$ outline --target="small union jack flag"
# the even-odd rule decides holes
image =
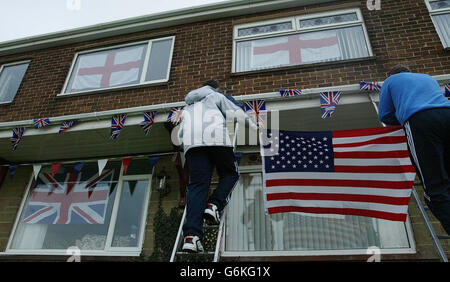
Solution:
[[[279,92],[281,96],[281,97],[285,97],[298,96],[302,94],[302,90],[300,89],[280,89]]]
[[[127,116],[126,114],[117,114],[119,115],[114,115],[111,121],[111,138],[113,139],[117,139],[119,135],[125,124],[125,123]]]
[[[11,142],[13,147],[13,150],[17,150],[16,149],[24,134],[25,130],[24,126],[19,128],[14,128],[13,130],[13,134],[11,138]]]
[[[173,107],[171,110],[171,111],[168,116],[167,121],[171,121],[174,125],[177,125],[181,120],[181,118],[184,107]]]
[[[447,97],[450,101],[450,83],[447,83],[445,86],[445,97]]]
[[[144,112],[144,122],[143,120],[140,124],[141,128],[145,131],[144,132],[146,136],[149,132],[151,128],[154,123],[154,119],[156,115],[157,112],[155,111],[151,111],[153,112]]]
[[[334,112],[340,100],[340,95],[341,97],[342,92],[338,91],[330,91],[328,92],[321,92],[320,95],[322,114],[322,118],[327,119],[325,118],[330,118],[331,116]]]
[[[381,87],[379,83],[377,82],[366,82],[362,81],[361,83],[360,81],[360,90],[371,91],[380,91]]]
[[[265,101],[263,100],[254,100],[250,101],[245,102],[245,111],[254,117],[254,119],[257,124],[260,128],[264,127],[264,117],[266,113],[266,108]]]
[[[59,133],[62,133],[66,131],[74,126],[78,124],[78,120],[73,120],[71,121],[66,121],[61,123],[61,127],[60,128]]]
[[[34,119],[34,127],[37,128],[42,128],[50,124],[50,122],[49,118],[41,118],[37,119]]]

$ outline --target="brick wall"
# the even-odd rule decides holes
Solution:
[[[447,73],[450,69],[449,51],[444,51],[423,0],[383,0],[381,11],[370,11],[366,8],[365,1],[346,1],[342,3],[322,5],[233,18],[220,19],[114,37],[26,53],[0,57],[0,64],[25,59],[31,59],[30,65],[14,102],[9,105],[0,105],[0,122],[29,119],[47,116],[57,116],[155,104],[182,101],[189,90],[200,86],[204,80],[212,77],[219,80],[223,89],[229,94],[236,95],[272,92],[280,88],[309,88],[359,83],[360,80],[384,80],[386,73],[391,66],[397,63],[409,64],[413,71],[424,72],[434,75]],[[285,68],[257,73],[231,74],[233,34],[233,23],[249,22],[276,17],[280,17],[314,12],[349,7],[361,7],[374,54],[374,59]],[[76,52],[95,48],[160,37],[175,34],[176,39],[170,79],[167,84],[160,86],[144,86],[139,88],[71,97],[57,98],[56,94],[60,93]]]

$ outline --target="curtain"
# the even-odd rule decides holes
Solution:
[[[450,47],[450,13],[448,14],[437,15],[433,16],[437,31],[440,36],[445,48]]]

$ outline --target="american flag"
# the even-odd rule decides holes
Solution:
[[[16,149],[24,134],[25,130],[24,126],[19,128],[14,128],[13,130],[13,134],[11,138],[11,142],[13,147],[13,150],[17,150]]]
[[[149,112],[145,112],[144,115],[144,122],[143,120],[140,124],[141,128],[145,131],[144,132],[146,136],[149,132],[151,128],[154,123],[154,120],[157,112],[156,111],[153,111]]]
[[[379,83],[377,82],[367,82],[363,81],[361,82],[360,83],[360,90],[371,91],[380,91],[381,87]]]
[[[66,121],[61,123],[61,127],[60,128],[59,133],[62,133],[66,131],[74,126],[78,124],[78,120],[73,120],[71,121]]]
[[[264,127],[264,117],[266,113],[266,105],[264,100],[253,100],[251,101],[247,101],[245,104],[245,111],[250,114],[249,115],[254,117],[254,121],[257,123],[258,127]]]
[[[177,125],[181,120],[182,114],[184,107],[173,107],[171,110],[171,111],[168,116],[167,121],[171,121],[174,125]]]
[[[447,83],[445,86],[445,97],[447,97],[450,101],[450,83]]]
[[[49,118],[38,118],[40,119],[36,119],[32,120],[34,121],[34,127],[37,128],[42,128],[50,124],[50,122]]]
[[[281,97],[285,97],[298,96],[302,94],[302,90],[300,89],[280,89],[279,92],[281,96]]]
[[[125,123],[127,116],[126,114],[117,114],[119,115],[114,115],[111,121],[111,138],[113,139],[117,139],[119,135],[125,124]]]
[[[336,109],[336,107],[340,101],[340,97],[342,93],[343,92],[337,91],[331,91],[327,92],[322,92],[320,93],[320,97],[322,113],[322,118],[327,119],[325,118],[330,118]]]
[[[37,185],[32,191],[28,202],[26,206],[23,221],[24,223],[35,224],[104,224],[110,189],[113,176],[113,170],[111,169],[99,176],[95,175],[88,179],[83,181],[79,180],[82,178],[81,172],[77,177],[74,173],[67,173],[62,184],[48,173],[40,173]],[[92,190],[93,186],[96,189]]]
[[[338,214],[364,216],[397,221],[405,221],[411,192],[415,177],[415,171],[410,161],[406,140],[403,129],[399,127],[382,127],[367,129],[315,132],[291,132],[287,131],[271,132],[263,137],[262,148],[264,154],[263,163],[263,173],[266,201],[266,208],[269,214],[285,212],[298,212],[328,214]],[[268,151],[273,146],[277,148],[278,154],[270,155]]]

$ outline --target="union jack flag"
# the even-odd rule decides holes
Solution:
[[[141,128],[145,131],[144,132],[146,136],[149,132],[151,128],[154,123],[154,120],[157,112],[155,111],[151,111],[153,112],[144,112],[144,122],[143,120],[140,124]]]
[[[263,100],[253,100],[251,101],[247,101],[245,104],[245,111],[251,115],[252,116],[253,116],[255,121],[260,128],[264,127],[264,119],[266,112],[266,108],[265,101]]]
[[[13,134],[11,138],[11,142],[13,147],[13,150],[17,150],[16,149],[24,134],[25,130],[24,126],[19,128],[14,128],[13,130]]]
[[[450,101],[450,83],[447,83],[445,86],[445,97],[447,97]]]
[[[114,115],[111,121],[111,138],[113,139],[117,139],[119,135],[125,124],[125,123],[127,116],[126,114],[117,114],[119,115]]]
[[[280,89],[279,92],[281,96],[281,97],[285,97],[298,96],[302,94],[302,90],[300,89]]]
[[[78,120],[73,120],[71,121],[66,121],[61,123],[61,127],[60,128],[59,133],[62,133],[66,131],[74,126],[78,124]]]
[[[49,118],[41,118],[37,119],[34,119],[34,127],[37,128],[42,128],[50,124],[50,122]]]
[[[322,114],[322,118],[327,119],[325,118],[330,118],[331,116],[334,112],[340,100],[340,95],[341,97],[342,92],[338,91],[330,91],[328,92],[321,92],[320,95]]]
[[[360,90],[371,91],[380,91],[381,87],[379,83],[377,82],[366,82],[362,81],[361,83],[360,81]]]
[[[171,121],[174,125],[177,125],[181,120],[181,118],[184,107],[173,107],[171,110],[171,111],[168,116],[167,121]]]
[[[32,191],[25,209],[23,222],[31,224],[104,224],[108,202],[110,189],[113,177],[113,170],[111,169],[99,176],[95,175],[87,180],[81,181],[81,172],[77,177],[75,173],[66,173],[63,184],[47,173],[41,173],[36,186]],[[95,190],[91,190],[95,185]],[[90,196],[88,192],[92,192]]]

